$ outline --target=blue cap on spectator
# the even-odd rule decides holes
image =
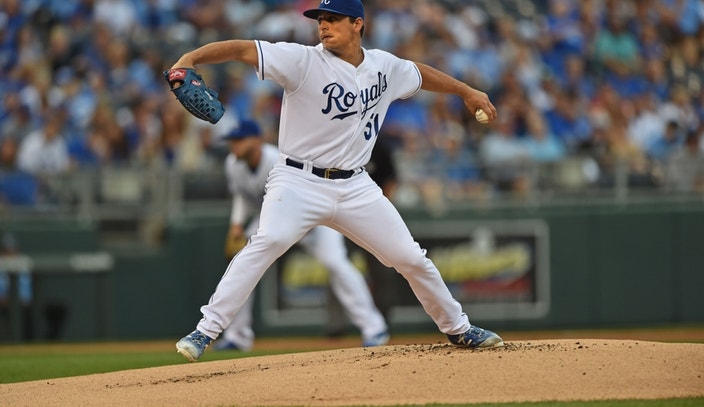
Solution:
[[[321,0],[320,4],[318,8],[304,11],[303,15],[312,19],[317,19],[318,15],[321,11],[325,11],[346,16],[354,17],[355,18],[360,17],[364,19],[364,8],[361,0]]]
[[[249,120],[243,120],[238,124],[240,125],[229,132],[223,137],[226,140],[237,140],[249,137],[259,137],[261,133],[259,126],[255,121]]]

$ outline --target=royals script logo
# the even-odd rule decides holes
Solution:
[[[336,119],[343,120],[348,117],[359,113],[355,108],[357,105],[357,97],[359,97],[362,105],[361,117],[365,118],[368,112],[377,105],[388,86],[386,75],[379,72],[377,74],[377,83],[367,88],[361,90],[359,95],[346,90],[343,86],[335,82],[328,84],[323,88],[322,93],[327,97],[326,106],[322,109],[322,113],[326,115],[332,115],[331,121]],[[369,121],[366,126],[365,139],[369,140],[378,133],[379,127],[379,119],[378,114],[372,114]]]

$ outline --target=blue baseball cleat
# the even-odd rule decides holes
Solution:
[[[245,351],[245,349],[243,349],[235,343],[227,340],[225,339],[221,339],[217,341],[216,341],[212,348],[214,351],[235,350],[240,350]]]
[[[382,346],[387,344],[390,338],[389,332],[385,331],[380,333],[369,338],[364,339],[362,345],[364,347],[369,347]]]
[[[504,345],[502,338],[494,332],[480,328],[472,325],[469,330],[461,334],[453,335],[448,334],[447,336],[450,342],[454,345],[462,347],[475,348],[486,348],[499,347]]]
[[[177,342],[176,346],[177,352],[181,354],[191,362],[197,362],[213,339],[210,338],[198,330],[194,331]]]

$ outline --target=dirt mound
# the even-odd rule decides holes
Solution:
[[[510,341],[502,348],[477,351],[457,348],[446,344],[397,345],[374,348],[350,348],[177,365],[76,377],[0,385],[0,404],[14,406],[62,406],[85,405],[118,406],[166,406],[183,405],[206,406],[302,405],[313,406],[388,405],[405,404],[613,399],[635,398],[640,399],[704,396],[704,344],[665,343],[627,340],[570,339],[566,340]]]

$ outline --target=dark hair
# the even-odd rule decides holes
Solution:
[[[362,28],[360,32],[360,37],[364,38],[364,34],[366,23],[366,21]],[[355,17],[349,16],[350,21],[352,22],[357,21],[355,20],[359,17]]]

